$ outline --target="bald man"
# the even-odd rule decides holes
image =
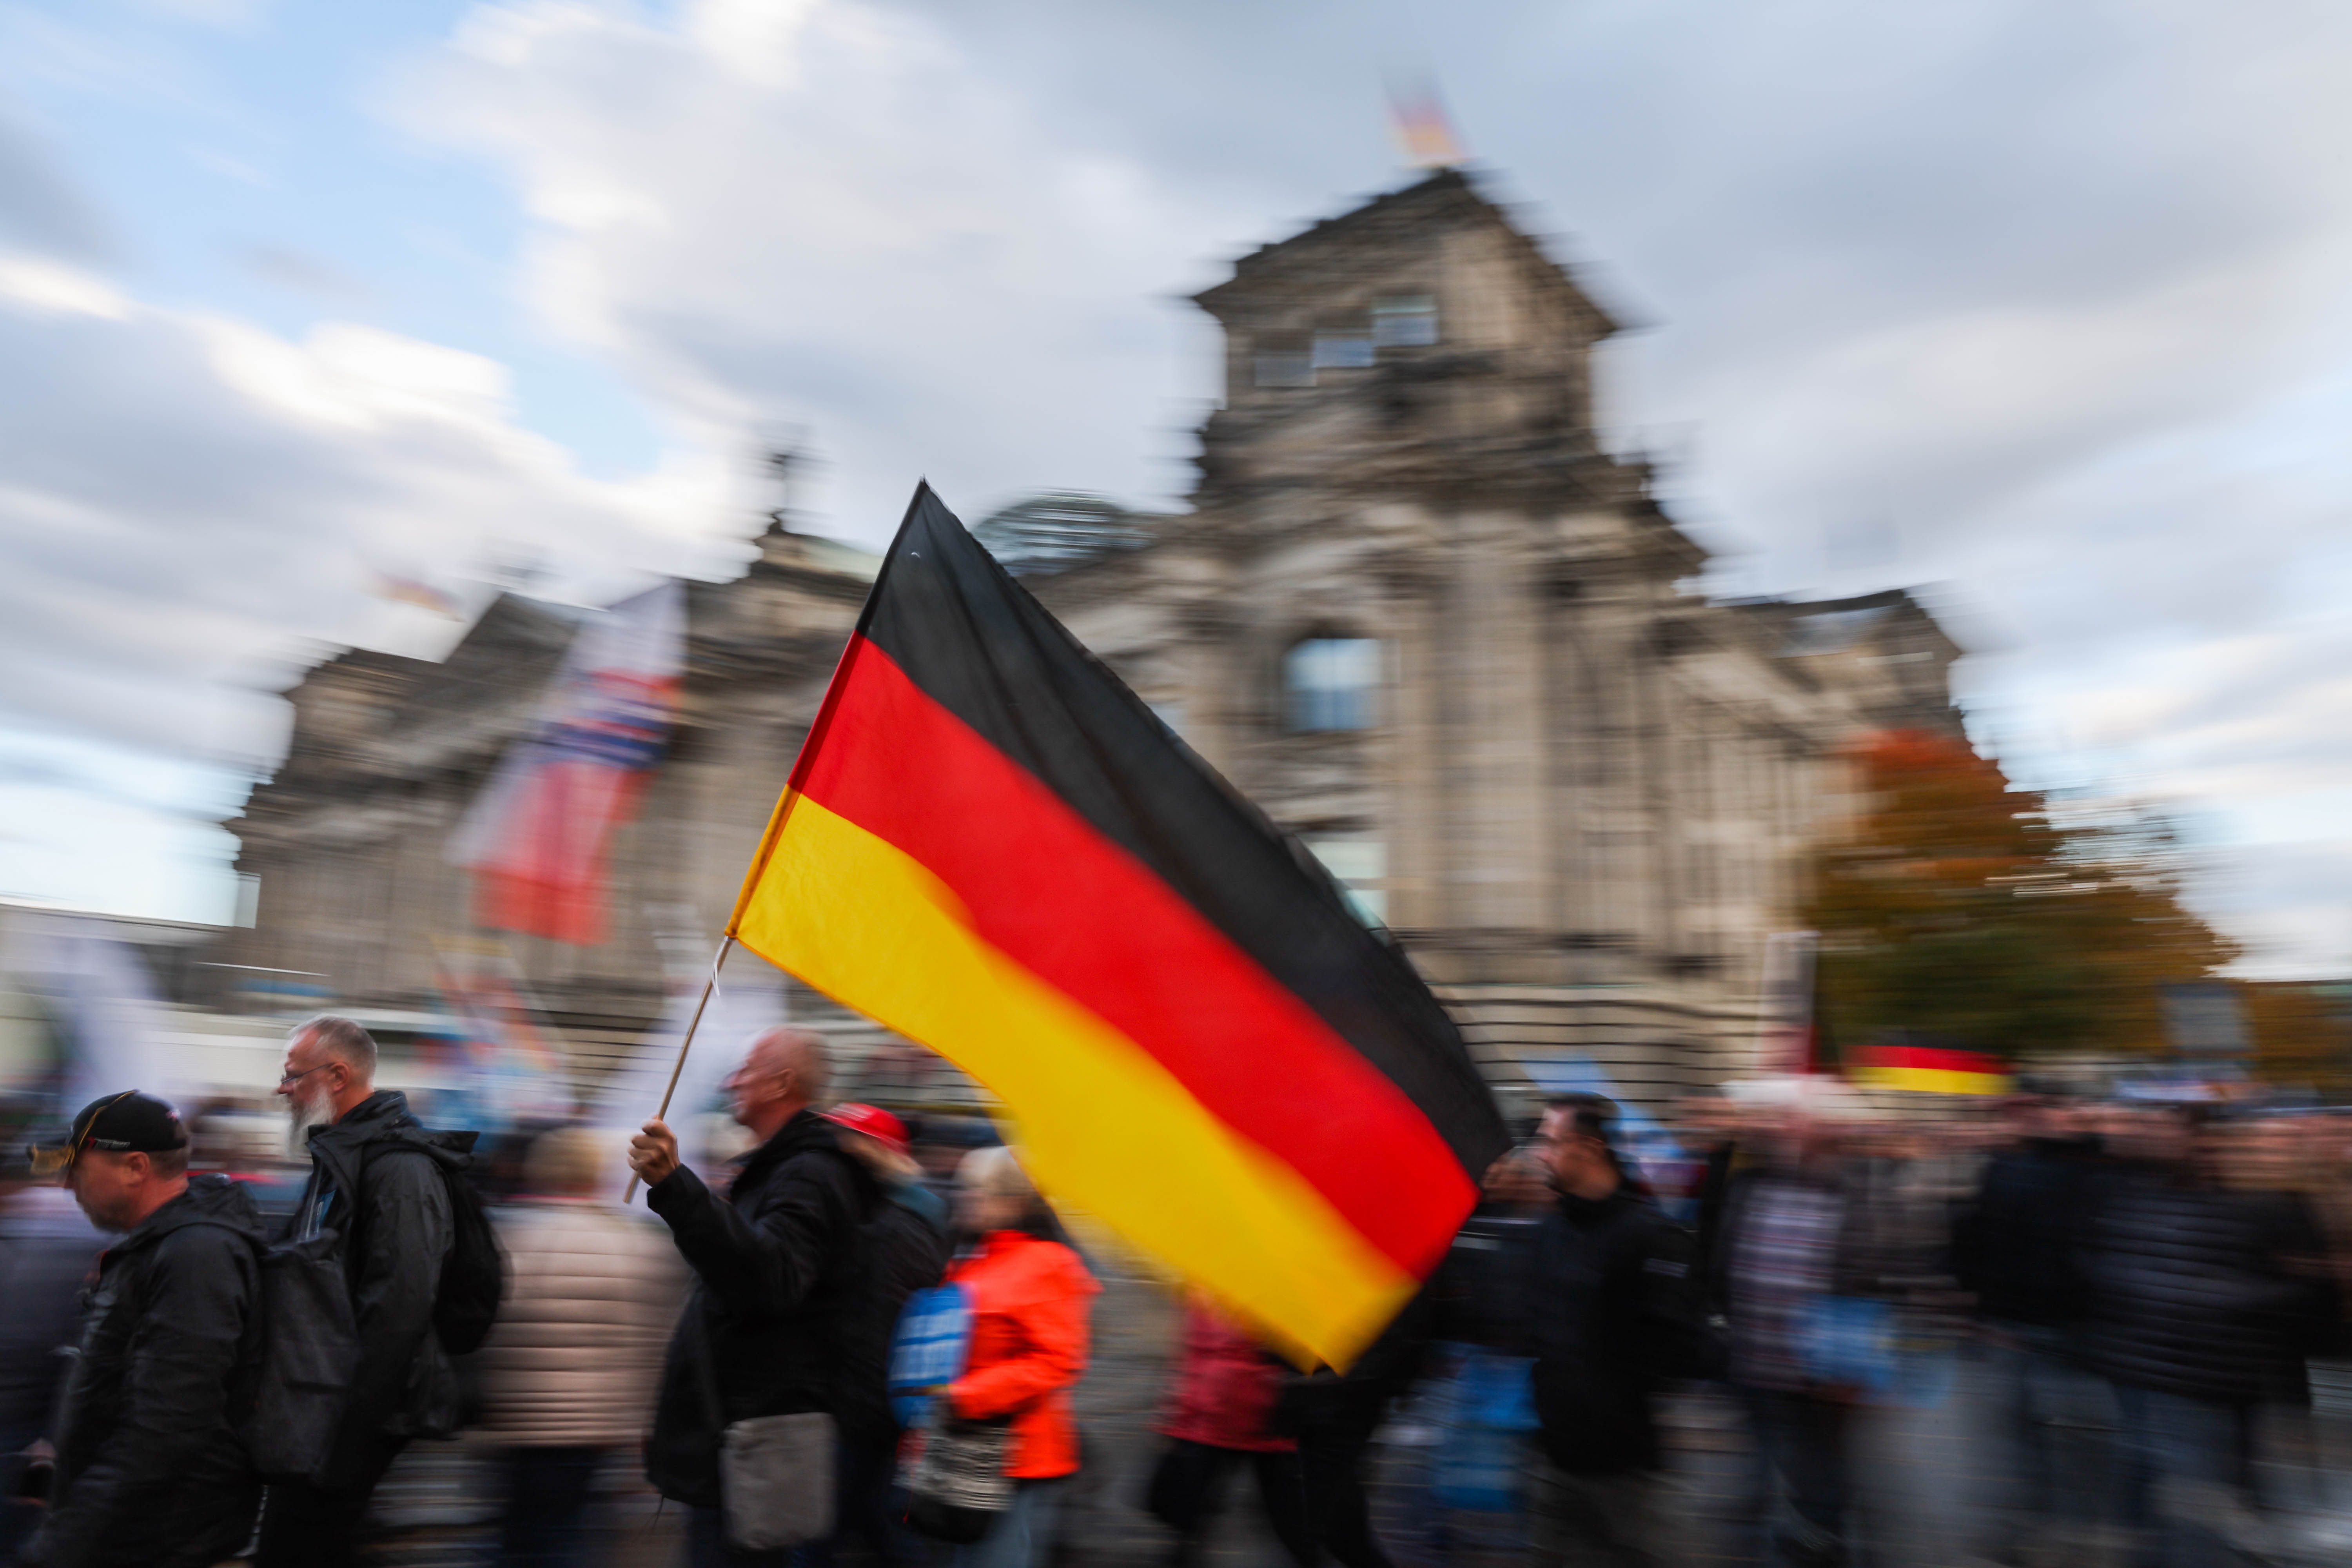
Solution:
[[[727,1545],[720,1509],[718,1455],[726,1426],[758,1417],[820,1410],[839,1419],[854,1404],[852,1344],[866,1268],[863,1227],[885,1198],[873,1175],[841,1148],[834,1124],[814,1111],[826,1097],[830,1066],[823,1037],[804,1030],[775,1029],[761,1035],[726,1082],[734,1118],[760,1142],[741,1159],[724,1199],[679,1161],[676,1135],[657,1120],[631,1140],[629,1163],[647,1185],[647,1205],[665,1221],[698,1283],[669,1345],[647,1458],[647,1478],[662,1494],[688,1507],[692,1567],[782,1568],[792,1552],[746,1552]]]

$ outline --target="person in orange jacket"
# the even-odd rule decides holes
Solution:
[[[971,1152],[960,1167],[958,1216],[963,1230],[978,1239],[950,1268],[947,1279],[968,1291],[972,1321],[965,1371],[945,1391],[955,1415],[969,1419],[1011,1417],[1006,1472],[1016,1483],[1013,1502],[980,1541],[955,1549],[951,1568],[1037,1568],[1049,1554],[1060,1482],[1078,1468],[1078,1442],[1069,1394],[1087,1364],[1091,1299],[1100,1289],[1074,1249],[1057,1240],[1059,1226],[1011,1151],[996,1146]]]

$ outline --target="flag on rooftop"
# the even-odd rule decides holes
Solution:
[[[415,577],[378,571],[374,576],[373,591],[377,596],[390,602],[408,604],[429,610],[452,620],[466,619],[465,609],[455,595]]]
[[[1462,164],[1467,160],[1433,79],[1423,76],[1406,82],[1391,82],[1389,94],[1392,130],[1410,166],[1423,169],[1445,169]]]
[[[950,1058],[1003,1100],[1042,1187],[1087,1210],[1298,1351],[1338,1365],[1350,1362],[1441,1259],[1507,1137],[1492,1099],[1453,1023],[1404,959],[1356,919],[1339,887],[1202,762],[1002,568],[926,486],[918,489],[751,865],[729,929],[743,944],[829,995]]]
[[[667,581],[602,612],[580,631],[538,710],[530,734],[509,750],[450,840],[448,859],[474,872],[476,924],[583,944],[600,943],[605,936],[605,868],[612,834],[633,816],[646,780],[662,753],[677,710],[683,653],[684,593],[677,581]]]

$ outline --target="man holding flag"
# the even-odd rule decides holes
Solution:
[[[727,1083],[735,1119],[760,1142],[739,1163],[723,1198],[680,1162],[675,1135],[656,1118],[630,1144],[629,1163],[647,1185],[647,1205],[664,1220],[697,1282],[669,1346],[646,1455],[647,1476],[658,1491],[689,1508],[691,1568],[781,1568],[790,1551],[745,1552],[730,1544],[720,1485],[720,1449],[730,1424],[782,1415],[818,1412],[839,1417],[848,1398],[857,1328],[851,1317],[866,1300],[863,1228],[883,1199],[875,1179],[840,1146],[834,1123],[814,1113],[825,1099],[829,1072],[824,1041],[806,1030],[776,1029],[761,1036]]]

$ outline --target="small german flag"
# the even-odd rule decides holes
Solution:
[[[1852,1075],[1857,1081],[1880,1087],[1920,1092],[1956,1094],[2003,1094],[2012,1086],[2006,1063],[1997,1057],[1959,1049],[1903,1044],[1887,1044],[1865,1047]]]
[[[1196,756],[1012,578],[924,485],[891,547],[745,880],[729,931],[772,963],[961,1066],[1005,1103],[1041,1186],[1091,1213],[1301,1352],[1343,1367],[1374,1337],[1444,1255],[1507,1136],[1491,1097],[1452,1022],[1403,957],[1356,921],[1335,883]]]

